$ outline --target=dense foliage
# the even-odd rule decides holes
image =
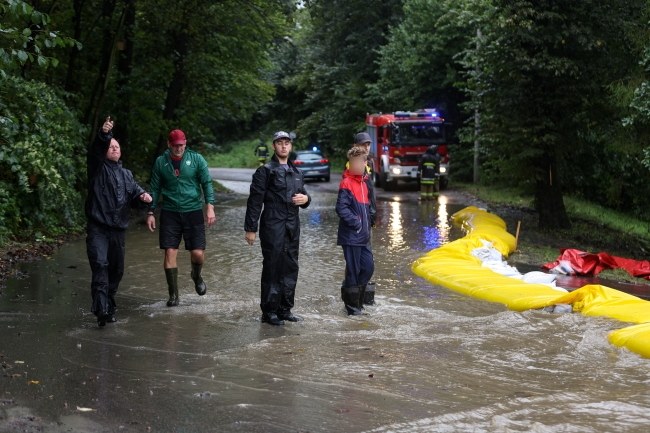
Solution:
[[[265,137],[274,129],[295,130],[299,147],[316,141],[331,154],[349,146],[353,134],[362,129],[365,113],[437,107],[456,125],[458,143],[453,146],[453,171],[457,179],[471,180],[474,141],[479,142],[481,182],[516,184],[534,193],[542,227],[563,227],[569,224],[562,198],[566,193],[650,219],[650,1],[642,0],[533,1],[529,0],[393,0],[369,2],[354,0],[190,0],[183,2],[139,0],[0,0],[0,241],[13,237],[57,234],[83,225],[84,151],[104,116],[113,116],[125,163],[145,182],[153,159],[165,148],[165,132],[178,126],[187,131],[191,145],[208,151],[240,138]]]
[[[254,115],[273,98],[275,88],[268,78],[272,49],[289,33],[294,5],[292,1],[242,0],[207,1],[89,0],[39,1],[0,0],[0,224],[0,242],[14,236],[27,237],[56,234],[82,227],[86,146],[105,117],[110,114],[116,123],[115,136],[121,142],[124,162],[143,181],[147,180],[152,161],[165,147],[166,131],[179,126],[186,131],[192,147],[209,147],[249,132]]]
[[[389,14],[382,20],[384,4],[350,1],[330,9],[331,2],[309,1],[304,25],[295,31],[296,39],[303,42],[294,53],[300,66],[290,70],[281,83],[294,83],[291,93],[279,93],[273,103],[277,106],[287,103],[295,109],[281,111],[281,119],[298,129],[300,135],[314,137],[332,151],[341,147],[353,131],[361,127],[364,111],[390,111],[437,106],[457,126],[460,145],[453,147],[453,173],[460,179],[471,180],[474,140],[480,142],[480,173],[483,183],[517,184],[534,195],[541,227],[565,227],[569,225],[562,197],[567,193],[645,218],[650,218],[649,148],[650,88],[648,84],[650,37],[647,0],[619,1],[615,0],[595,1],[408,0],[392,5]],[[363,9],[367,18],[360,18],[353,13],[356,7]],[[381,45],[365,39],[367,28]],[[348,55],[349,49],[357,53],[357,59]],[[341,27],[347,28],[343,36],[337,32]]]

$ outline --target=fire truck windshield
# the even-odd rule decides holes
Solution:
[[[426,123],[405,122],[397,124],[393,124],[392,133],[392,141],[398,145],[421,145],[445,142],[445,136],[444,125],[439,123]]]

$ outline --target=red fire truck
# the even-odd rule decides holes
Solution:
[[[432,145],[437,145],[441,157],[440,170],[440,187],[444,188],[448,182],[449,162],[447,129],[448,125],[443,117],[434,109],[425,109],[416,111],[397,111],[391,114],[367,114],[366,119],[367,130],[371,137],[371,153],[373,157],[373,173],[375,184],[387,190],[391,190],[396,186],[398,181],[417,181],[419,160],[422,154]]]

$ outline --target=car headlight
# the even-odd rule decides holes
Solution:
[[[397,175],[400,174],[401,174],[401,168],[395,167],[391,169],[392,173]]]
[[[447,167],[441,166],[439,170],[439,172],[444,174],[445,173],[447,172]]]

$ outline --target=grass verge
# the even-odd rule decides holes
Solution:
[[[248,139],[228,143],[221,146],[214,152],[206,153],[206,159],[210,167],[231,168],[255,168],[258,164],[254,151],[260,141],[257,139]]]
[[[574,223],[578,221],[590,222],[598,226],[621,232],[629,235],[633,235],[650,242],[650,222],[644,221],[619,211],[613,210],[600,205],[565,195],[564,200],[568,215]],[[454,187],[467,192],[481,199],[494,205],[509,206],[526,209],[532,212],[533,208],[533,197],[522,193],[517,188],[485,186],[459,183],[455,183]]]
[[[572,222],[572,228],[563,230],[542,230],[537,227],[537,215],[533,207],[533,196],[524,194],[517,188],[454,183],[454,188],[464,191],[490,204],[496,213],[505,220],[511,233],[515,233],[518,221],[522,223],[517,251],[510,256],[511,261],[538,266],[556,260],[561,248],[573,248],[590,252],[598,252],[602,251],[615,255],[646,261],[650,251],[650,223],[611,209],[573,197],[565,197],[567,212]],[[648,281],[630,276],[623,270],[611,270],[602,272],[599,276],[603,278],[640,284],[650,284]]]

